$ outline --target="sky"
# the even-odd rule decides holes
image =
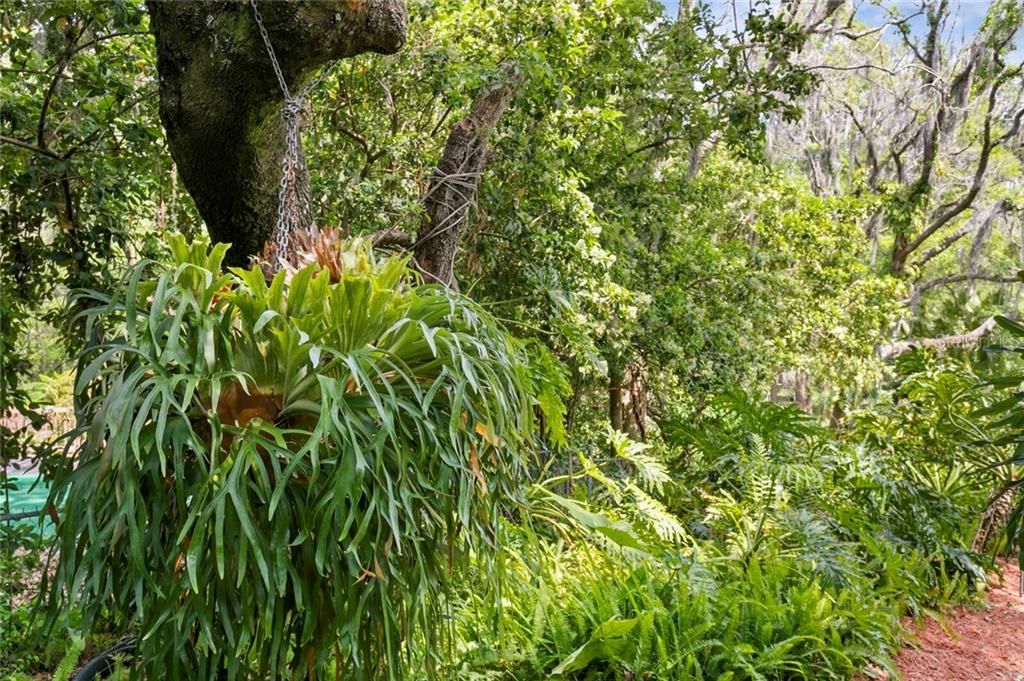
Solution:
[[[954,1],[953,44],[961,44],[970,40],[979,28],[990,4],[990,0],[960,0]],[[914,0],[876,0],[877,4],[864,2],[858,14],[861,21],[870,26],[877,25],[885,22],[888,8],[895,8],[903,14],[913,13],[919,5]],[[715,16],[731,8],[731,0],[707,0]],[[678,0],[663,0],[668,15],[674,17],[678,7]],[[912,28],[921,31],[924,26],[924,18],[921,17],[912,22]],[[750,0],[737,0],[739,9],[750,5]]]

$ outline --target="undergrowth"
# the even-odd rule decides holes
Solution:
[[[890,658],[903,641],[902,616],[938,616],[951,604],[977,601],[993,560],[967,548],[997,473],[985,467],[992,454],[970,428],[950,429],[950,412],[976,410],[978,394],[943,392],[954,380],[977,386],[961,367],[935,367],[909,374],[902,384],[914,393],[872,412],[872,418],[853,413],[842,432],[825,428],[796,410],[729,393],[716,400],[698,421],[662,424],[662,436],[644,457],[634,456],[640,445],[613,435],[603,458],[576,452],[582,464],[575,474],[554,476],[536,487],[559,490],[576,504],[576,533],[559,521],[507,525],[506,584],[499,595],[466,590],[454,620],[462,641],[457,672],[461,678],[539,679],[543,678],[610,679],[848,679],[870,670],[897,674]],[[627,490],[645,487],[658,512],[637,512],[638,501]],[[579,512],[580,508],[595,513],[622,534],[602,532],[602,522]],[[668,514],[682,531],[658,532]],[[923,446],[941,432],[942,448]]]

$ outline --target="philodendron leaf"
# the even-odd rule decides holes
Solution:
[[[635,646],[635,642],[627,637],[639,623],[639,617],[629,619],[615,619],[604,622],[595,630],[588,641],[569,655],[558,665],[552,671],[552,675],[562,675],[568,672],[579,671],[584,669],[595,661],[610,661],[622,658],[628,651]]]
[[[625,521],[612,519],[604,515],[589,510],[579,502],[554,493],[550,493],[550,499],[560,506],[565,509],[571,519],[581,526],[600,534],[619,546],[640,551],[648,551],[649,547],[641,541],[631,524]]]

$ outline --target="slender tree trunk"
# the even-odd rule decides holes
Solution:
[[[811,398],[809,388],[809,377],[806,371],[798,369],[794,371],[794,400],[798,408],[806,413],[810,413],[811,409]]]
[[[902,276],[905,268],[907,257],[909,256],[908,245],[908,239],[905,233],[901,232],[896,235],[894,239],[890,261],[890,272],[896,276]]]
[[[609,420],[612,428],[619,431],[623,431],[624,415],[623,402],[624,372],[615,367],[609,366],[608,393],[608,406]]]
[[[834,402],[831,408],[829,416],[829,424],[832,429],[838,431],[842,429],[845,417],[845,412],[842,406],[839,402]]]

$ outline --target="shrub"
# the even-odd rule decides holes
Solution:
[[[486,601],[474,598],[457,620],[465,640],[473,643],[466,652],[469,670],[478,665],[509,668],[516,679],[567,678],[598,679],[646,678],[682,681],[698,679],[846,679],[869,663],[889,665],[887,652],[899,643],[900,629],[896,614],[887,601],[875,597],[866,578],[841,588],[825,586],[808,563],[788,557],[769,545],[745,563],[714,555],[680,557],[672,564],[611,554],[582,545],[571,547],[529,544],[510,561],[508,582],[515,597],[506,604],[500,638],[490,646]]]

